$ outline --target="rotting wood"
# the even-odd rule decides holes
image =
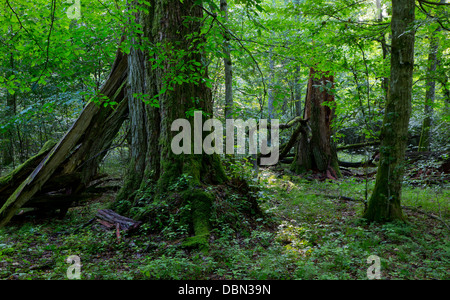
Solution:
[[[35,195],[43,189],[48,182],[50,178],[54,178],[55,174],[66,175],[77,172],[79,167],[84,165],[88,161],[93,161],[91,158],[107,149],[115,135],[110,129],[105,133],[101,131],[102,127],[101,125],[111,127],[115,124],[117,125],[113,128],[118,130],[117,120],[123,120],[123,116],[127,111],[125,92],[122,92],[127,76],[127,59],[125,55],[118,51],[110,74],[100,90],[100,94],[104,95],[118,103],[120,109],[104,109],[99,105],[93,102],[89,102],[73,125],[47,155],[42,159],[38,165],[21,183],[8,197],[7,200],[0,204],[0,227],[7,224],[20,208],[24,207]],[[70,195],[79,192],[79,183],[74,183],[74,185],[67,188],[66,194]],[[95,164],[90,167],[87,178],[93,177],[100,159],[96,159]],[[99,141],[97,147],[91,147],[96,143],[92,141]],[[66,203],[61,206],[67,207]],[[118,115],[118,111],[123,115]],[[123,98],[118,100],[116,97]],[[112,122],[103,122],[108,120]]]
[[[7,199],[29,175],[39,164],[41,160],[45,157],[56,144],[56,142],[50,141],[46,143],[36,155],[31,157],[26,161],[14,170],[2,177],[0,177],[0,207],[4,204]]]
[[[372,142],[360,143],[352,144],[348,145],[340,146],[336,148],[337,151],[346,150],[350,150],[362,148],[370,146],[376,146],[380,144],[380,141],[370,141]]]
[[[114,229],[126,232],[132,231],[138,228],[142,223],[142,222],[131,219],[118,214],[110,209],[99,209],[95,217],[99,223],[103,225],[107,229]]]

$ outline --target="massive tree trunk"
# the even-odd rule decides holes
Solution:
[[[140,186],[140,191],[151,190],[151,195],[147,194],[146,202],[149,210],[142,209],[135,218],[144,218],[159,202],[182,197],[181,205],[191,204],[192,212],[189,222],[192,226],[194,235],[188,242],[205,247],[209,234],[209,214],[212,202],[212,195],[204,191],[202,185],[223,182],[226,178],[217,155],[208,155],[202,152],[203,139],[199,142],[194,134],[190,134],[193,139],[190,153],[175,154],[171,147],[173,138],[180,133],[172,130],[172,123],[178,119],[186,119],[194,130],[194,117],[186,112],[202,111],[204,115],[212,116],[212,95],[204,80],[208,76],[201,44],[204,37],[199,36],[202,8],[192,0],[181,2],[177,0],[158,0],[152,2],[147,13],[140,12],[136,20],[141,24],[144,32],[142,38],[134,41],[133,49],[130,53],[129,88],[131,95],[143,93],[150,104],[144,105],[141,98],[130,98],[130,114],[132,126],[131,159],[130,169],[123,188],[117,200],[122,209],[127,209],[139,204],[133,192]],[[183,190],[174,192],[173,186],[183,178],[187,180]],[[136,48],[144,49],[142,52]]]
[[[333,178],[341,177],[339,169],[336,150],[331,139],[332,131],[331,124],[333,120],[333,114],[334,96],[329,91],[333,86],[333,77],[322,73],[311,68],[309,77],[305,107],[304,119],[309,121],[309,125],[311,130],[310,134],[302,134],[296,149],[296,155],[291,169],[298,174],[310,170],[316,170],[322,172],[328,171]]]
[[[138,191],[145,188],[146,181],[151,178],[156,178],[159,171],[159,148],[158,144],[159,132],[159,112],[158,108],[152,105],[145,105],[145,95],[154,94],[150,91],[153,86],[149,82],[151,77],[151,73],[147,72],[149,56],[141,49],[146,46],[145,39],[150,37],[151,27],[151,20],[146,20],[142,11],[139,10],[131,16],[130,25],[136,24],[142,26],[147,34],[147,37],[140,34],[134,34],[130,37],[132,45],[128,58],[128,80],[127,84],[128,104],[130,124],[130,160],[126,176],[123,187],[119,192],[116,198],[120,211],[125,211],[132,205],[134,201],[139,195]],[[146,174],[147,166],[152,170],[153,175]],[[151,12],[149,16],[153,15],[153,7],[149,7]]]
[[[415,17],[415,2],[411,0],[392,0],[393,17],[391,22],[392,32],[391,71],[390,89],[381,131],[380,157],[375,187],[363,217],[370,221],[385,222],[403,218],[400,202],[401,198],[401,189],[404,171],[404,158],[408,135],[408,127],[411,111],[412,78],[414,59],[414,44],[415,34],[412,27]]]

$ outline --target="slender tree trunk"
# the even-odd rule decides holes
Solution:
[[[443,83],[442,84],[442,88],[444,96],[445,108],[447,112],[450,110],[450,77],[446,77]]]
[[[404,220],[400,203],[401,197],[401,189],[404,171],[404,158],[408,134],[408,127],[411,111],[412,77],[414,58],[414,44],[415,34],[412,27],[415,17],[414,11],[415,7],[415,0],[392,0],[392,7],[393,13],[391,22],[392,32],[391,71],[390,90],[385,112],[381,134],[380,157],[375,186],[373,193],[370,198],[367,209],[363,217],[370,221],[384,222],[398,219]]]
[[[418,151],[429,151],[430,149],[431,136],[430,133],[432,125],[433,117],[433,106],[435,99],[435,92],[436,88],[435,74],[437,66],[437,62],[438,40],[436,36],[436,32],[433,32],[430,38],[430,51],[428,57],[427,80],[426,84],[425,105],[424,110],[425,116],[422,125],[422,130],[420,139],[419,144]]]
[[[271,47],[269,57],[269,71],[268,92],[268,115],[269,123],[274,117],[274,93],[273,89],[274,81],[274,61],[272,51],[273,53],[273,47]]]
[[[296,67],[296,73],[294,85],[294,91],[295,111],[295,116],[302,116],[302,110],[301,95],[302,89],[300,83],[300,67]]]
[[[436,71],[438,63],[438,55],[439,41],[436,35],[441,29],[441,26],[431,33],[430,42],[430,48],[428,57],[427,76],[426,88],[425,101],[425,105],[424,110],[425,116],[422,125],[422,130],[418,148],[418,151],[429,151],[431,142],[431,131],[433,120],[433,105],[435,100],[436,80]],[[445,0],[441,0],[440,3],[445,3]]]
[[[14,125],[9,125],[9,127],[3,135],[1,144],[2,152],[2,164],[7,166],[12,164],[14,168],[14,162]],[[16,113],[16,94],[6,91],[6,103],[5,116],[7,120],[13,117]],[[10,53],[10,67],[11,71],[8,76],[8,77],[14,74],[12,70],[14,70],[14,60],[13,53]]]
[[[305,107],[304,119],[309,119],[309,123],[311,130],[310,135],[303,133],[297,146],[297,152],[292,166],[293,172],[300,173],[310,170],[316,170],[322,172],[329,171],[331,176],[335,177],[341,177],[339,169],[336,150],[331,139],[332,131],[331,125],[334,115],[333,109],[334,101],[334,96],[326,90],[331,89],[333,85],[333,76],[329,76],[311,68],[310,75],[308,83]]]
[[[232,78],[232,69],[231,50],[231,46],[229,42],[230,38],[227,32],[225,32],[224,36],[223,51],[224,55],[225,85],[225,119],[231,119],[233,112],[233,99]],[[220,9],[223,17],[226,23],[228,20],[228,5],[226,0],[220,0]]]
[[[382,49],[383,62],[387,57],[388,51],[385,34],[383,31],[380,40],[380,41]],[[384,92],[384,100],[386,101],[388,93],[389,85],[389,78],[387,77],[382,77],[381,80],[381,85],[382,89]],[[376,0],[376,18],[378,22],[382,22],[383,20],[382,8],[381,4],[381,0]]]

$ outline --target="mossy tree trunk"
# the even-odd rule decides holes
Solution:
[[[159,115],[157,107],[145,106],[143,95],[149,93],[147,85],[146,61],[150,58],[142,49],[145,40],[143,35],[134,33],[130,38],[132,45],[128,58],[128,78],[127,89],[131,139],[130,144],[130,160],[126,177],[123,187],[116,198],[118,202],[130,203],[126,200],[136,199],[138,189],[144,188],[146,167],[148,164],[156,173],[160,166],[154,161],[159,161],[157,155],[151,155],[149,151],[152,147],[158,149],[159,127],[159,120],[152,121],[152,115]],[[137,24],[144,27],[144,17],[143,12],[139,11],[131,15],[130,25]],[[125,211],[132,203],[120,208]],[[137,4],[133,3],[132,8]]]
[[[392,30],[391,75],[389,95],[385,110],[381,134],[380,157],[375,186],[373,193],[370,198],[364,217],[369,221],[384,222],[404,219],[400,203],[401,197],[401,189],[404,171],[404,158],[407,142],[408,127],[411,111],[412,78],[414,59],[414,44],[415,34],[412,28],[415,17],[415,0],[392,0],[392,6],[393,12],[391,24]]]
[[[208,222],[212,196],[203,189],[204,184],[212,184],[223,182],[226,178],[217,155],[197,154],[174,154],[171,148],[172,138],[180,133],[171,129],[172,123],[179,118],[188,119],[193,130],[194,118],[185,112],[196,110],[202,111],[207,116],[212,117],[212,95],[204,80],[208,75],[203,52],[200,46],[204,39],[199,35],[202,12],[201,7],[192,0],[181,2],[177,0],[157,0],[151,2],[151,6],[146,8],[148,12],[141,11],[135,18],[144,33],[134,41],[134,49],[130,53],[129,88],[131,99],[129,108],[132,127],[131,162],[124,187],[116,201],[133,205],[137,199],[133,193],[139,185],[141,190],[151,186],[153,193],[150,205],[169,197],[172,192],[170,187],[183,176],[189,180],[184,191],[179,194],[185,204],[191,204],[192,210],[190,222],[195,236],[193,244],[206,245],[209,228]],[[144,104],[142,98],[132,98],[135,93],[143,93],[150,103]],[[137,217],[144,217],[143,213]]]
[[[334,113],[333,107],[335,103],[334,97],[331,91],[333,87],[333,77],[311,68],[308,83],[305,105],[304,119],[309,120],[310,134],[302,134],[297,146],[295,158],[291,168],[294,172],[299,173],[305,172],[309,170],[316,170],[322,172],[329,171],[333,177],[341,177],[338,164],[336,149],[331,138],[332,132],[332,124]]]

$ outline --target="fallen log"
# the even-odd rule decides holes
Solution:
[[[308,126],[308,120],[306,120],[300,119],[299,121],[300,123],[294,131],[289,140],[288,143],[282,146],[281,151],[279,156],[279,160],[281,160],[285,158],[296,143],[299,135],[302,134],[307,134]]]
[[[359,143],[342,146],[337,147],[336,149],[337,151],[346,150],[356,149],[363,148],[367,146],[375,146],[380,144],[382,142],[378,141],[373,141],[371,142]]]
[[[297,117],[285,124],[281,124],[277,127],[280,129],[284,129],[289,128],[298,123],[299,123],[293,132],[288,142],[279,146],[278,149],[271,151],[279,151],[278,161],[286,163],[285,157],[286,159],[289,155],[289,153],[296,143],[299,135],[304,134],[302,135],[307,135],[310,130],[308,123],[309,119],[304,119],[300,117]],[[257,153],[257,162],[259,166],[261,157],[266,157],[270,155],[270,154],[263,155],[262,153]],[[249,158],[250,161],[254,158]],[[289,159],[286,161],[290,161]]]
[[[39,164],[44,157],[49,153],[51,149],[55,146],[56,142],[52,141],[48,141],[41,149],[37,154],[31,157],[18,167],[6,175],[0,178],[0,207],[5,203],[7,199],[29,175]]]
[[[134,230],[138,228],[142,223],[142,222],[131,219],[120,215],[110,209],[100,209],[95,216],[97,220],[104,228],[109,229],[117,229],[125,232],[129,232]]]
[[[411,161],[414,161],[422,159],[431,159],[431,158],[435,159],[439,159],[445,155],[450,155],[450,151],[425,151],[421,152],[417,151],[412,151],[414,152],[406,152],[405,154],[405,158]]]
[[[376,163],[375,165],[372,161],[364,162],[352,162],[338,161],[339,166],[343,167],[352,168],[369,167],[376,167]]]
[[[59,141],[17,187],[6,195],[7,199],[0,203],[0,227],[6,225],[21,207],[25,205],[38,193],[43,189],[48,190],[45,185],[49,183],[51,178],[55,178],[59,175],[69,175],[81,172],[81,180],[75,181],[67,187],[67,182],[63,182],[60,187],[54,187],[60,189],[65,188],[68,195],[81,193],[90,179],[94,177],[99,163],[105,154],[105,150],[109,148],[112,140],[120,127],[128,110],[127,99],[124,88],[127,77],[127,56],[118,51],[111,72],[100,90],[100,94],[107,97],[111,101],[118,103],[118,107],[114,108],[101,106],[93,101],[89,102],[73,125]]]

